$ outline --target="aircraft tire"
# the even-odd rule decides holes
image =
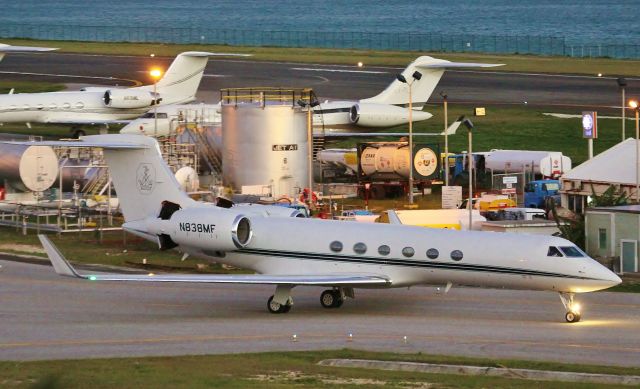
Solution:
[[[342,306],[344,302],[344,300],[339,290],[333,290],[334,297],[335,299],[332,308],[338,308]]]
[[[291,305],[289,304],[284,305],[274,302],[273,301],[274,296],[272,295],[268,300],[267,306],[270,313],[276,314],[283,313],[287,313],[291,309]]]
[[[335,306],[336,300],[336,295],[333,290],[327,290],[323,291],[320,297],[320,301],[322,306],[327,309],[336,307]]]
[[[581,317],[582,316],[578,313],[572,312],[570,311],[565,314],[565,320],[569,323],[575,323],[580,321]]]

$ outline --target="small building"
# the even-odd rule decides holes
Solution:
[[[636,156],[636,139],[629,138],[572,169],[561,178],[561,206],[577,213],[583,213],[588,204],[588,198],[595,194],[600,195],[613,185],[617,194],[625,193],[631,199],[635,198],[636,192]]]
[[[638,272],[640,268],[639,260],[640,222],[640,205],[627,205],[623,206],[587,208],[585,214],[586,251],[590,256],[599,260],[605,264],[609,264],[614,271],[621,273]]]

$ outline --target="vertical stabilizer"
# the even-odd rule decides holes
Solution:
[[[162,104],[175,104],[193,101],[202,78],[209,58],[214,53],[192,51],[182,53],[177,56],[163,76],[157,83],[157,91],[161,99]]]
[[[407,66],[401,74],[402,74],[409,83],[413,82],[412,87],[412,100],[414,109],[421,110],[423,106],[429,98],[438,84],[446,69],[451,68],[481,68],[499,66],[503,66],[500,64],[466,63],[452,62],[427,56],[421,56]],[[386,89],[376,96],[366,99],[361,100],[362,103],[374,103],[404,106],[408,105],[409,101],[409,94],[407,84],[403,83],[395,79]],[[420,72],[422,76],[419,80],[414,80],[413,75],[416,71]]]
[[[81,137],[82,141],[92,145],[103,147],[105,159],[109,167],[110,172],[124,217],[126,222],[142,220],[152,216],[157,217],[164,201],[177,204],[183,208],[193,205],[195,201],[188,197],[181,189],[175,177],[162,158],[158,144],[155,139],[141,135],[129,135],[113,134]],[[138,148],[124,148],[118,143],[143,146]]]

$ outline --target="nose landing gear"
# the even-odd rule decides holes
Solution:
[[[569,323],[575,323],[581,320],[580,304],[574,301],[574,293],[569,293],[561,292],[559,295],[562,302],[564,306],[567,311],[565,315],[565,320]]]

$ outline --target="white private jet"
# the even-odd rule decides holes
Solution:
[[[327,137],[370,136],[407,136],[403,133],[357,132],[365,128],[383,129],[409,123],[409,86],[396,78],[384,91],[373,97],[356,101],[324,101],[313,108],[314,135]],[[446,69],[453,68],[485,68],[503,66],[503,64],[470,63],[452,62],[427,56],[421,56],[407,66],[401,74],[405,81],[410,80],[412,95],[412,121],[416,122],[430,119],[433,115],[423,111],[423,107],[435,89]],[[171,123],[180,115],[185,116],[188,111],[207,111],[206,118],[221,121],[220,112],[221,108],[219,104],[201,104],[197,106],[181,105],[166,106],[158,110],[156,122],[154,112],[150,112],[121,129],[122,134],[142,134],[156,136],[169,136],[171,130],[176,128]]]
[[[0,95],[0,123],[14,122],[70,124],[76,126],[96,124],[125,123],[142,115],[155,105],[176,104],[190,102],[194,100],[209,57],[215,55],[234,55],[232,54],[217,54],[206,52],[191,51],[179,54],[166,72],[156,85],[155,94],[153,85],[128,88],[100,87],[88,87],[78,91],[70,91]]]
[[[557,237],[506,233],[444,230],[402,225],[353,223],[272,215],[269,207],[232,206],[227,208],[195,201],[180,190],[175,178],[162,159],[157,142],[151,137],[131,135],[98,135],[82,137],[79,142],[45,142],[41,144],[54,146],[101,147],[110,170],[125,220],[123,227],[128,232],[158,243],[160,249],[176,248],[187,254],[234,266],[254,270],[256,274],[232,275],[147,274],[143,275],[97,273],[88,275],[78,273],[44,235],[39,236],[57,274],[95,281],[267,284],[276,286],[274,295],[268,299],[268,310],[273,313],[286,313],[292,308],[291,290],[296,286],[317,285],[330,287],[321,294],[320,301],[324,308],[338,308],[346,297],[354,298],[354,288],[388,288],[427,284],[447,285],[446,291],[454,284],[559,292],[566,309],[566,322],[580,321],[580,307],[574,300],[574,294],[599,290],[620,284],[620,278],[583,252],[571,242]]]
[[[20,52],[47,52],[51,51],[58,50],[57,48],[39,47],[29,46],[16,46],[4,44],[0,44],[0,62],[7,53]]]

